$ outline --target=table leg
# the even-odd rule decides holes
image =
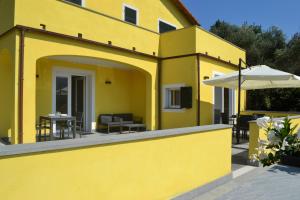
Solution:
[[[40,143],[41,139],[41,129],[42,125],[41,124],[41,119],[40,117],[39,122],[38,127],[39,125],[38,129],[39,127],[38,134],[38,140]]]
[[[74,120],[73,131],[73,139],[77,138],[76,137],[76,119]],[[81,138],[81,133],[80,136]]]
[[[123,126],[121,124],[120,129],[120,134],[122,134],[123,130]]]
[[[47,125],[47,122],[44,118],[43,122],[44,130],[44,141],[48,140],[47,139],[47,127],[46,129]]]
[[[50,134],[50,140],[52,141],[54,137],[53,132],[53,122],[54,121],[50,120],[50,131],[49,136]]]
[[[61,132],[62,137],[61,135],[62,139],[64,139],[65,127],[63,125],[62,130],[62,134]]]

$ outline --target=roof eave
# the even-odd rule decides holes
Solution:
[[[173,1],[179,10],[181,10],[190,22],[194,25],[201,26],[199,22],[198,21],[187,8],[181,1],[182,0],[173,0]]]

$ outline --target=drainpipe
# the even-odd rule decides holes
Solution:
[[[197,106],[197,126],[200,126],[200,105],[201,101],[200,96],[200,76],[201,78],[200,73],[200,54],[198,54],[196,55],[197,59],[197,99],[198,97]]]
[[[25,29],[20,29],[19,44],[19,77],[18,96],[18,144],[22,144],[23,142],[23,90],[24,72],[24,43],[25,33]]]

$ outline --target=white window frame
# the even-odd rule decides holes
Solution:
[[[176,107],[170,107],[169,104],[169,94],[168,94],[170,90],[181,89],[181,87],[185,87],[187,85],[186,84],[181,84],[183,83],[179,84],[174,84],[164,85],[162,89],[163,90],[162,92],[163,96],[162,94],[163,107],[162,111],[165,112],[183,112],[187,109],[184,108]]]
[[[229,111],[230,113],[228,114],[235,114],[236,110],[236,93],[235,89],[229,89],[229,95],[232,98],[229,97],[229,100],[231,100],[229,103]],[[213,107],[212,111],[213,123],[215,123],[214,117],[215,99],[215,88],[213,85],[212,90],[212,101]],[[224,112],[224,89],[223,87],[219,87],[222,88],[222,107],[221,112]],[[220,76],[221,76],[225,74],[220,72],[214,71],[213,72],[213,77]]]
[[[215,110],[214,112],[215,108],[215,86],[213,86],[212,89],[212,106],[213,104],[212,111],[212,118],[213,124],[217,123],[215,121]],[[224,89],[223,87],[219,87],[222,89],[222,105],[221,112],[224,112]],[[221,76],[225,74],[220,72],[214,71],[213,72],[213,76],[212,76],[213,78],[217,76]]]
[[[159,34],[160,32],[160,22],[162,22],[174,27],[177,31],[177,26],[160,18],[158,18],[158,30],[157,28]]]
[[[136,8],[130,5],[123,3],[122,10],[122,17],[123,21],[131,24],[136,25],[138,26],[139,24],[139,10]],[[125,9],[126,7],[136,11],[136,24],[134,24],[130,22],[125,21]]]
[[[65,0],[67,2],[78,6],[85,7],[85,2],[86,4],[85,0],[81,0],[81,5],[76,4],[72,2]]]
[[[167,95],[166,93],[167,98],[166,96],[167,100],[166,98],[167,104],[167,108],[170,109],[179,109],[180,107],[180,103],[179,101],[179,105],[172,105],[172,98],[171,94],[172,95],[171,93],[174,91],[176,91],[180,92],[180,88],[167,88],[166,91]]]

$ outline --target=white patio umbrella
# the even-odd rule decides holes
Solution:
[[[292,74],[271,68],[265,65],[258,65],[260,66],[255,66],[247,68],[248,69],[241,70],[241,89],[246,90],[260,89],[281,88],[296,88],[300,87],[300,77]],[[238,82],[239,76],[239,72],[237,71],[232,73],[231,73],[220,76],[215,77],[208,80],[202,81],[206,84],[218,87],[233,88],[237,89],[239,85]]]
[[[281,88],[300,88],[300,77],[292,74],[271,68],[265,65],[254,66],[241,70],[242,62],[243,62],[240,58],[239,65],[239,71],[219,76],[203,81],[204,84],[219,87],[235,89],[238,89],[238,111],[237,118],[241,117],[240,116],[240,109],[241,89],[246,90],[262,89]],[[237,124],[237,129],[239,133],[239,124]]]

